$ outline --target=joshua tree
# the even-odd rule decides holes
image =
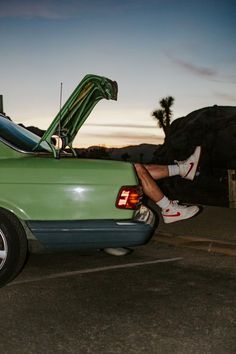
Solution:
[[[174,102],[174,98],[171,96],[167,96],[169,97],[163,98],[159,101],[161,108],[154,111],[153,110],[152,116],[156,119],[157,119],[159,127],[162,128],[166,136],[169,129],[170,124],[172,115],[171,105],[172,106]]]

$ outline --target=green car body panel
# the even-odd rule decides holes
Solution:
[[[50,157],[41,157],[36,154],[33,156],[28,155],[22,158],[11,158],[0,160],[0,206],[9,209],[21,219],[26,220],[59,220],[96,219],[107,219],[132,218],[134,210],[124,210],[116,208],[114,202],[122,185],[134,185],[138,183],[133,169],[130,164],[114,161],[79,159],[64,157],[57,159]]]
[[[73,147],[73,141],[79,129],[97,102],[103,98],[117,100],[117,82],[95,75],[87,75],[76,88],[55,118],[42,138],[9,120],[6,116],[0,114],[0,271],[0,286],[14,278],[22,267],[26,258],[27,250],[53,251],[58,250],[74,250],[84,248],[98,248],[142,245],[150,239],[156,227],[158,219],[150,209],[141,204],[139,191],[140,187],[136,172],[133,165],[127,162],[107,160],[78,158]],[[121,207],[127,196],[127,189],[130,197],[135,189],[134,204],[129,204],[127,209]],[[56,135],[60,138],[60,148],[55,146],[52,139]],[[125,190],[124,195],[120,194],[120,189]],[[121,200],[121,204],[117,205],[117,199]]]

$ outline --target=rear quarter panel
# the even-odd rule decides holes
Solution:
[[[51,157],[40,157],[36,155],[34,156],[25,156],[22,158],[13,158],[0,160],[0,207],[10,210],[22,220],[74,220],[97,219],[128,219],[133,217],[133,210],[123,210],[115,208],[115,203],[118,192],[122,185],[135,185],[138,183],[136,174],[132,165],[128,163],[113,161],[67,158],[55,159]]]

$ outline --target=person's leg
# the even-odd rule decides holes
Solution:
[[[193,180],[195,176],[196,173],[199,160],[201,151],[201,147],[197,146],[193,154],[187,159],[183,161],[176,161],[176,164],[169,165],[145,164],[144,166],[148,171],[152,177],[156,180],[160,179],[177,175],[179,175],[183,178],[190,179],[188,180]]]
[[[183,206],[178,204],[178,202],[169,200],[163,193],[152,177],[149,172],[145,167],[140,164],[135,164],[136,171],[141,182],[144,194],[148,197],[161,208],[161,212],[165,223],[170,223],[190,218],[197,214],[199,211],[199,206]]]
[[[158,180],[164,178],[169,177],[169,173],[168,166],[166,165],[149,164],[145,164],[144,166],[148,171],[152,177],[153,179]]]
[[[167,198],[162,192],[159,187],[153,179],[157,180],[162,178],[169,177],[176,175],[180,175],[184,178],[193,179],[196,171],[201,149],[197,147],[194,153],[187,160],[183,161],[177,161],[177,163],[172,165],[157,165],[153,164],[147,165],[135,164],[136,169],[139,177],[141,181],[143,189],[145,194],[161,208],[162,212],[163,219],[165,223],[169,223],[181,220],[190,218],[199,212],[199,208],[196,206],[183,206],[179,205],[176,201],[172,201]],[[106,248],[102,250],[106,253],[115,256],[123,256],[128,254],[132,252],[132,250],[128,248],[119,247],[121,248]]]
[[[138,176],[141,181],[144,194],[146,195],[152,200],[156,203],[160,201],[164,196],[163,192],[161,190],[154,180],[149,172],[143,165],[139,164],[136,163],[135,166]]]

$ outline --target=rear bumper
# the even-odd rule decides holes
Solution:
[[[26,223],[40,245],[41,251],[46,250],[50,251],[54,250],[67,250],[92,249],[110,247],[126,247],[142,245],[148,242],[154,232],[158,222],[158,217],[149,208],[142,206],[137,210],[133,219],[127,220],[90,220],[68,221],[31,221]]]

